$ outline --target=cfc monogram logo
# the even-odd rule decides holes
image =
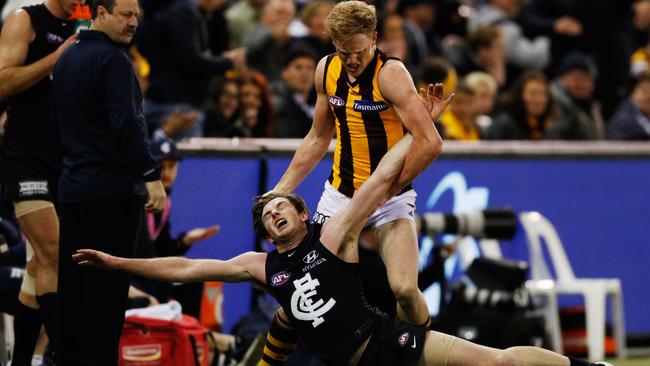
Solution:
[[[323,315],[333,308],[336,302],[334,299],[330,298],[325,304],[321,298],[314,302],[312,299],[317,293],[315,288],[320,285],[319,281],[316,279],[312,279],[310,274],[308,272],[303,278],[293,281],[296,291],[292,294],[291,301],[291,311],[295,318],[304,321],[312,321],[312,325],[315,329],[319,325],[324,322]]]

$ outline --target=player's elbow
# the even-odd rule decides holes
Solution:
[[[426,137],[420,146],[424,150],[423,154],[431,159],[436,159],[442,152],[442,140],[439,134],[435,133],[430,136]]]

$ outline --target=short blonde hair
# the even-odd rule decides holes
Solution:
[[[357,34],[364,34],[371,37],[376,30],[377,22],[377,18],[374,6],[369,5],[362,1],[354,0],[350,1],[344,1],[336,4],[325,20],[325,29],[332,39],[337,42],[343,42],[347,41]]]
[[[485,72],[476,71],[470,73],[465,76],[464,81],[471,89],[476,90],[480,84],[486,84],[491,91],[496,93],[498,90],[498,84],[493,76]]]

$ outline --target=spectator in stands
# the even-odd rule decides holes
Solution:
[[[498,86],[496,81],[490,74],[482,72],[473,72],[465,76],[464,83],[474,92],[475,121],[481,130],[485,130],[492,124],[492,114],[495,106],[498,89]]]
[[[620,104],[612,118],[609,121],[607,131],[607,138],[615,140],[650,140],[650,74],[642,74],[634,80],[629,97]]]
[[[507,61],[519,68],[524,70],[533,68],[538,69],[542,69],[547,66],[550,60],[550,40],[544,36],[539,36],[533,39],[527,38],[521,26],[516,23],[515,19],[521,12],[522,1],[518,0],[490,0],[476,9],[476,13],[471,16],[468,22],[468,30],[471,31],[481,26],[495,26],[499,28],[504,38],[506,49]]]
[[[282,73],[282,80],[271,83],[271,90],[273,97],[273,106],[275,113],[275,130],[274,137],[285,138],[303,138],[310,130],[315,104],[314,74],[317,60],[316,55],[309,49],[296,48],[290,50],[284,57]]]
[[[454,65],[461,76],[465,76],[471,72],[478,71],[488,72],[497,82],[499,87],[505,87],[507,82],[508,75],[506,61],[506,48],[501,30],[495,26],[481,26],[471,31],[468,36],[466,43],[462,42],[455,44],[447,49],[446,55]]]
[[[289,29],[291,24],[294,19],[296,11],[293,0],[270,0],[262,10],[260,21],[261,25],[257,28],[245,36],[242,42],[247,51],[248,66],[251,68],[261,72],[268,80],[272,81],[281,80],[282,61],[279,55],[283,55],[288,51],[289,47],[296,39],[291,34]]]
[[[492,124],[486,132],[486,138],[496,140],[516,140],[567,139],[569,134],[567,123],[558,119],[557,109],[550,90],[550,85],[547,77],[542,71],[528,71],[523,73],[517,82],[505,97],[501,104],[499,112],[495,117]]]
[[[434,0],[399,0],[397,11],[403,19],[408,48],[407,54],[410,66],[417,67],[430,55],[442,55],[442,48],[440,40],[433,32],[433,27],[435,22],[436,8]]]
[[[222,75],[229,69],[242,67],[244,63],[244,49],[238,49],[229,51],[218,57],[211,54],[207,36],[206,21],[201,12],[211,12],[220,3],[210,0],[194,0],[190,1],[174,0],[156,12],[143,18],[136,42],[143,55],[148,58],[151,68],[149,86],[144,105],[144,110],[150,134],[162,125],[163,118],[178,108],[182,112],[193,111],[199,117],[190,130],[182,136],[202,136],[204,118],[201,108],[207,95],[210,80],[213,76]]]
[[[574,51],[583,52],[594,58],[598,70],[608,70],[599,76],[596,86],[596,95],[603,105],[603,115],[609,117],[620,100],[624,97],[625,87],[629,74],[629,57],[632,52],[632,4],[635,0],[620,0],[616,1],[606,0],[531,0],[524,12],[522,21],[528,32],[551,37],[552,41],[550,75],[555,75],[560,63],[566,55]],[[573,37],[566,33],[574,33]]]
[[[552,84],[552,93],[558,105],[560,116],[572,124],[572,134],[567,138],[581,140],[603,139],[605,135],[604,119],[599,102],[594,97],[595,80],[597,75],[596,66],[588,56],[578,52],[574,52],[567,55],[562,61],[558,70],[558,76]]]
[[[444,133],[443,138],[450,140],[479,140],[481,136],[479,127],[476,123],[476,99],[474,91],[464,82],[460,82],[455,89],[455,98],[441,116],[440,121],[444,129]]]
[[[209,94],[205,106],[203,110],[205,115],[204,133],[204,137],[223,137],[225,132],[233,126],[239,117],[240,103],[239,99],[240,89],[240,80],[233,75],[227,75],[216,78],[212,81]]]
[[[325,32],[324,21],[333,6],[332,0],[311,0],[299,11],[299,19],[307,29],[308,34],[297,39],[296,43],[301,46],[310,47],[317,55],[319,59],[327,55],[335,52],[335,49],[331,42],[329,35]]]
[[[268,85],[268,80],[260,73],[252,70],[240,75],[240,93],[239,97],[240,109],[239,118],[221,134],[225,137],[272,137],[274,130],[274,113],[271,95]]]
[[[164,210],[158,213],[146,213],[139,247],[137,256],[143,258],[177,256],[182,256],[197,242],[208,239],[219,231],[219,226],[215,225],[205,228],[196,228],[189,231],[183,232],[176,236],[172,236],[170,219],[172,205],[171,196],[171,190],[176,179],[180,159],[174,141],[166,137],[154,136],[150,144],[150,150],[154,159],[161,165],[161,180],[167,194],[167,203]],[[132,280],[134,286],[145,293],[153,295],[159,303],[166,302],[171,297],[175,298],[183,307],[183,312],[198,318],[200,314],[200,306],[203,287],[203,283],[186,284],[178,286],[168,283],[137,278]]]
[[[225,11],[225,17],[231,41],[234,46],[241,46],[244,36],[258,27],[260,23],[260,15],[268,0],[238,0],[229,8]]]
[[[384,17],[379,19],[381,21],[378,25],[379,29],[380,29],[377,47],[389,56],[398,58],[407,65],[407,68],[412,68],[413,66],[409,64],[410,62],[408,53],[409,49],[403,18],[397,13],[391,13],[393,14],[388,14]],[[426,62],[426,59],[422,61],[422,63]]]
[[[415,80],[415,84],[418,90],[426,89],[429,84],[442,83],[444,88],[444,94],[449,95],[455,91],[458,80],[458,76],[455,67],[443,57],[428,57],[414,75]]]

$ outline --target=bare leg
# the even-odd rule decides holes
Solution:
[[[54,207],[49,206],[17,218],[21,229],[28,238],[34,250],[35,269],[36,287],[36,295],[39,296],[48,293],[57,292],[58,253],[59,231],[59,223]]]
[[[407,219],[401,219],[381,225],[375,230],[379,241],[379,253],[386,267],[389,283],[398,303],[397,310],[398,317],[405,322],[415,325],[425,324],[429,318],[428,308],[424,296],[417,286],[418,266],[418,244],[415,223]]]
[[[425,343],[425,348],[419,363],[420,366],[473,366],[477,365],[490,366],[570,366],[570,360],[566,357],[548,350],[535,347],[523,346],[513,347],[503,350],[478,345],[462,339],[434,331],[429,331]]]

